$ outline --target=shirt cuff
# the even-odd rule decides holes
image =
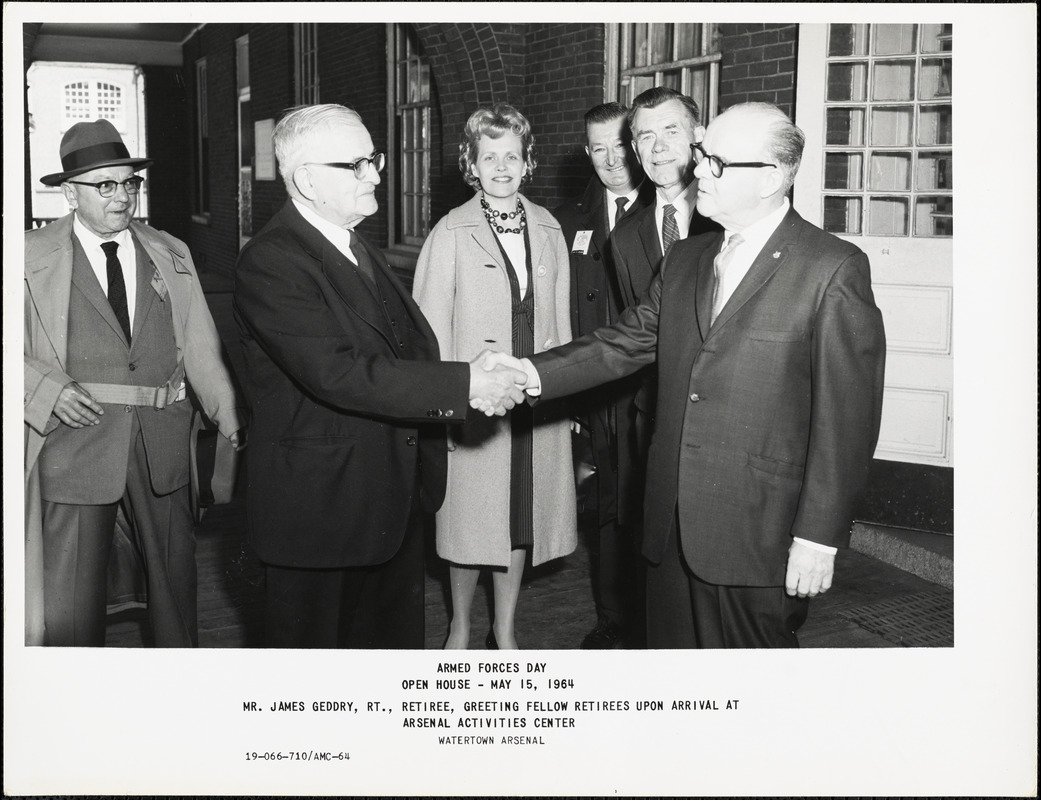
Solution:
[[[793,540],[802,544],[812,549],[833,555],[837,553],[837,548],[832,546],[828,546],[798,537],[793,537]]]
[[[531,361],[527,358],[521,358],[520,362],[527,376],[527,383],[525,387],[525,392],[532,397],[537,397],[541,395],[541,382],[537,371]]]

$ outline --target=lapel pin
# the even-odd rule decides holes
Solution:
[[[775,251],[772,255],[773,258],[775,259],[779,258],[781,254],[780,251]]]

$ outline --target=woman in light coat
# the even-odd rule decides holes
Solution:
[[[441,219],[424,243],[415,274],[414,296],[438,337],[442,359],[471,360],[486,349],[524,356],[570,341],[569,302],[569,259],[560,226],[549,212],[525,199],[518,191],[535,167],[530,123],[506,103],[476,110],[467,123],[459,161],[465,181],[477,191],[473,198]],[[481,567],[493,567],[494,621],[485,641],[488,648],[516,649],[514,616],[528,550],[535,565],[572,553],[577,544],[574,482],[568,416],[561,404],[518,405],[505,417],[470,416],[464,426],[450,432],[447,499],[437,515],[437,553],[450,562],[452,618],[445,649],[465,649],[469,646],[471,606]]]

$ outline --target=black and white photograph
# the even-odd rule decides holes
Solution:
[[[568,3],[13,3],[4,5],[4,351],[23,341],[23,463],[17,465],[13,359],[4,358],[4,790],[10,796],[99,794],[466,795],[1037,795],[1037,238],[1036,7],[1030,4]],[[12,277],[23,264],[22,313]]]

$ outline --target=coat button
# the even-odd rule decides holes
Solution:
[[[405,443],[409,446],[415,446],[417,443],[417,437],[413,436],[408,436]]]
[[[696,403],[700,401],[702,398],[696,393],[692,393],[689,397],[689,398],[692,403]]]
[[[135,371],[136,369],[136,364],[132,363],[128,365],[128,367],[130,371]]]
[[[598,253],[594,253],[593,256],[593,260],[595,261],[599,261],[600,259],[600,254]]]
[[[124,408],[124,412],[126,413],[130,413],[132,411],[132,407],[130,405],[126,405]]]
[[[586,294],[586,297],[587,301],[595,301],[597,296],[597,294],[595,291],[591,291]]]
[[[541,277],[546,275],[547,271],[546,267],[542,265],[540,265],[537,271],[537,275]]]

